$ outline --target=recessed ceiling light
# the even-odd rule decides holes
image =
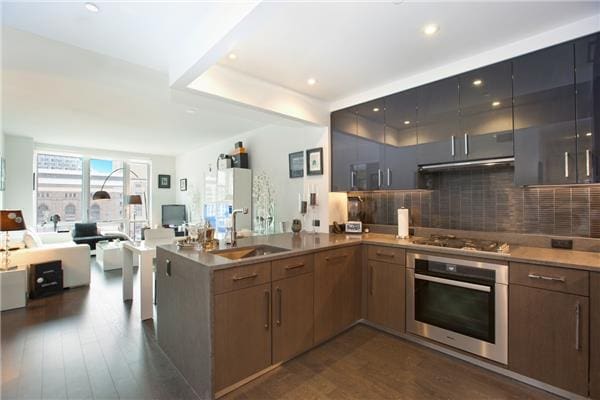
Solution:
[[[409,125],[410,124],[410,120],[405,120],[404,123],[405,125]]]
[[[194,114],[198,111],[197,110],[193,108],[190,108],[185,111],[189,114]]]
[[[587,131],[586,136],[592,136],[592,132],[588,132]]]
[[[90,2],[86,2],[88,3],[85,3],[85,7],[88,11],[96,13],[99,12],[99,7],[95,4]]]
[[[308,79],[307,80],[307,84],[312,86],[316,84],[317,82],[315,78],[310,78]]]
[[[423,28],[423,32],[427,35],[432,35],[438,32],[439,30],[439,26],[435,24],[428,24]]]
[[[378,107],[374,107],[376,108],[373,108],[373,112],[378,112],[380,109]]]
[[[495,107],[499,106],[501,104],[500,101],[494,101],[493,103],[492,101],[492,106]]]
[[[476,86],[480,86],[482,84],[482,80],[481,79],[477,79],[473,81],[473,85]]]
[[[231,60],[235,60],[237,59],[237,55],[234,53],[229,53],[228,58]]]

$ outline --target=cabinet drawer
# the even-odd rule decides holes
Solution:
[[[220,270],[214,272],[214,293],[217,294],[239,289],[245,288],[265,283],[270,282],[271,278],[271,263],[268,262],[243,266]]]
[[[314,271],[314,256],[310,254],[308,255],[300,256],[277,260],[272,262],[272,280],[274,281],[299,275],[305,273]]]
[[[368,245],[368,259],[370,260],[387,262],[401,265],[405,265],[406,259],[405,254],[405,250],[403,249],[391,247]]]
[[[509,280],[511,284],[516,284],[580,295],[585,296],[589,296],[589,273],[585,271],[562,268],[544,266],[515,262],[511,262],[509,269]]]

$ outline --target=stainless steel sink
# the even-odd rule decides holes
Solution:
[[[213,254],[233,260],[247,259],[249,258],[261,256],[278,253],[289,251],[288,249],[267,245],[255,245],[257,246],[237,247],[212,251],[210,252]]]

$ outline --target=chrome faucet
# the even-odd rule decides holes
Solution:
[[[237,214],[248,214],[249,210],[248,208],[244,208],[240,209],[236,209],[232,211],[232,219],[231,236],[230,243],[232,247],[236,247],[237,238],[236,217]]]

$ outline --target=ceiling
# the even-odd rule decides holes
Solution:
[[[251,33],[238,40],[234,48],[237,58],[233,61],[226,57],[221,60],[221,64],[247,74],[326,101],[331,101],[461,59],[600,13],[600,2],[575,2],[571,1],[533,2],[510,1],[496,2],[389,2],[262,2],[248,18],[259,18],[262,23],[256,23]],[[429,37],[423,34],[422,29],[428,23],[439,24],[440,30],[436,35]],[[311,76],[318,81],[313,87],[306,84]]]
[[[270,125],[299,126],[298,122],[215,98],[169,89],[167,74],[13,29],[2,27],[2,128],[5,133],[32,137],[38,142],[52,144],[167,155],[173,155],[254,129]]]

